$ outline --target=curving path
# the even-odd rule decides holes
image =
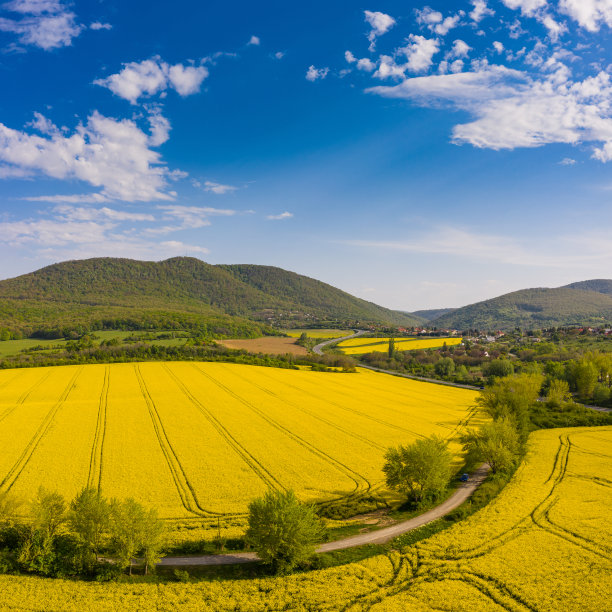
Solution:
[[[483,465],[472,474],[470,481],[461,484],[457,490],[444,502],[432,509],[420,515],[388,527],[368,533],[356,535],[339,540],[322,544],[317,549],[318,553],[330,552],[370,544],[384,544],[396,537],[441,518],[465,502],[481,484],[488,474],[489,467]],[[254,562],[260,560],[255,552],[214,555],[173,557],[164,557],[158,565],[165,566],[202,566],[227,565]]]
[[[322,355],[324,354],[322,350],[325,346],[332,344],[339,343],[339,342],[358,337],[369,332],[365,330],[356,330],[353,334],[338,338],[333,338],[320,343],[313,347],[313,352],[318,355]]]

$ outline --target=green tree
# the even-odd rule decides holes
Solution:
[[[130,576],[132,572],[132,559],[143,549],[144,531],[147,514],[144,508],[132,498],[128,498],[122,501],[112,500],[110,504],[110,536],[113,555],[119,567],[125,569],[129,568]]]
[[[85,488],[79,492],[71,503],[68,515],[68,523],[72,532],[76,535],[80,546],[82,569],[91,570],[97,561],[102,542],[109,528],[110,516],[110,508],[108,502],[96,488]]]
[[[483,371],[484,375],[488,377],[504,377],[512,375],[514,372],[514,366],[510,360],[506,359],[496,359],[491,361],[484,366]]]
[[[421,502],[427,495],[439,493],[447,487],[452,473],[452,455],[448,449],[447,442],[441,438],[434,435],[428,438],[418,439],[410,445],[389,448],[385,454],[385,463],[383,468],[388,486],[408,495],[413,501]]]
[[[573,401],[568,382],[564,380],[554,379],[550,381],[550,382],[546,400],[546,406],[553,408],[559,408],[568,403]]]
[[[591,397],[598,379],[599,372],[597,367],[589,357],[585,357],[577,362],[573,361],[570,365],[570,375],[576,390],[581,398],[587,399]]]
[[[159,518],[156,510],[152,508],[144,514],[141,533],[141,539],[142,551],[145,567],[145,575],[150,571],[154,571],[156,565],[162,557],[161,553],[165,544],[166,536],[166,527],[164,522]]]
[[[293,491],[269,491],[263,497],[253,500],[249,505],[248,528],[246,532],[246,540],[257,552],[260,558],[278,573],[286,573],[312,557],[315,551],[315,546],[323,536],[323,529],[313,507],[299,502]]]
[[[538,374],[522,374],[495,380],[494,384],[484,389],[476,400],[481,409],[495,420],[501,418],[508,417],[514,420],[518,432],[522,439],[526,438],[528,432],[530,407],[536,402],[539,396],[543,381],[543,376]]]
[[[449,377],[454,373],[455,369],[455,363],[453,359],[449,357],[444,357],[437,361],[434,367],[434,370],[437,375],[443,377]]]
[[[33,527],[53,540],[57,534],[61,526],[66,520],[66,503],[62,495],[56,492],[47,491],[42,485],[38,490],[37,494],[31,505],[31,512],[33,520]]]
[[[395,346],[395,342],[394,338],[390,338],[389,340],[388,347],[388,356],[391,360],[395,355],[396,348]]]
[[[3,527],[11,523],[14,519],[18,510],[22,503],[11,493],[7,491],[0,491],[0,527]]]
[[[520,440],[514,424],[509,418],[504,417],[485,424],[478,430],[468,430],[461,439],[468,456],[478,462],[488,463],[494,473],[507,470],[513,466],[520,453]]]

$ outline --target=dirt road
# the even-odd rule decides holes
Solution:
[[[320,545],[317,549],[318,553],[330,552],[368,544],[383,544],[398,536],[431,522],[444,516],[462,504],[469,498],[482,482],[488,473],[488,466],[483,466],[476,470],[467,483],[462,483],[457,490],[446,501],[421,515],[385,528],[368,533],[357,535]],[[234,553],[230,554],[195,556],[171,557],[164,557],[158,565],[165,566],[198,566],[227,565],[254,562],[259,560],[256,553]]]

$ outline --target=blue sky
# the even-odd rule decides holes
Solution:
[[[398,309],[458,306],[530,286],[555,286],[589,278],[610,277],[612,257],[612,0],[457,0],[450,2],[309,2],[305,6],[284,2],[66,2],[62,0],[14,0],[0,4],[0,278],[11,277],[60,260],[99,256],[118,256],[152,260],[187,254],[212,263],[250,263],[276,265],[323,280],[366,299]]]

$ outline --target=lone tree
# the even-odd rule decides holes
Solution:
[[[388,356],[391,360],[395,355],[396,349],[394,337],[389,339],[388,348]]]
[[[488,463],[494,473],[507,470],[512,467],[519,455],[521,446],[519,436],[514,424],[510,418],[504,417],[484,425],[478,430],[469,430],[463,435],[461,440],[469,456],[476,461]]]
[[[418,439],[410,445],[389,448],[385,455],[385,463],[383,468],[388,486],[408,495],[411,500],[418,502],[422,501],[426,496],[438,494],[448,486],[452,472],[452,454],[448,451],[447,443],[440,437],[434,435],[428,438]]]
[[[261,559],[277,573],[286,573],[312,557],[315,552],[315,546],[320,540],[323,534],[323,528],[312,506],[300,503],[293,491],[274,491],[270,490],[263,497],[253,500],[249,505],[248,528],[246,534],[246,540],[256,551]]]

